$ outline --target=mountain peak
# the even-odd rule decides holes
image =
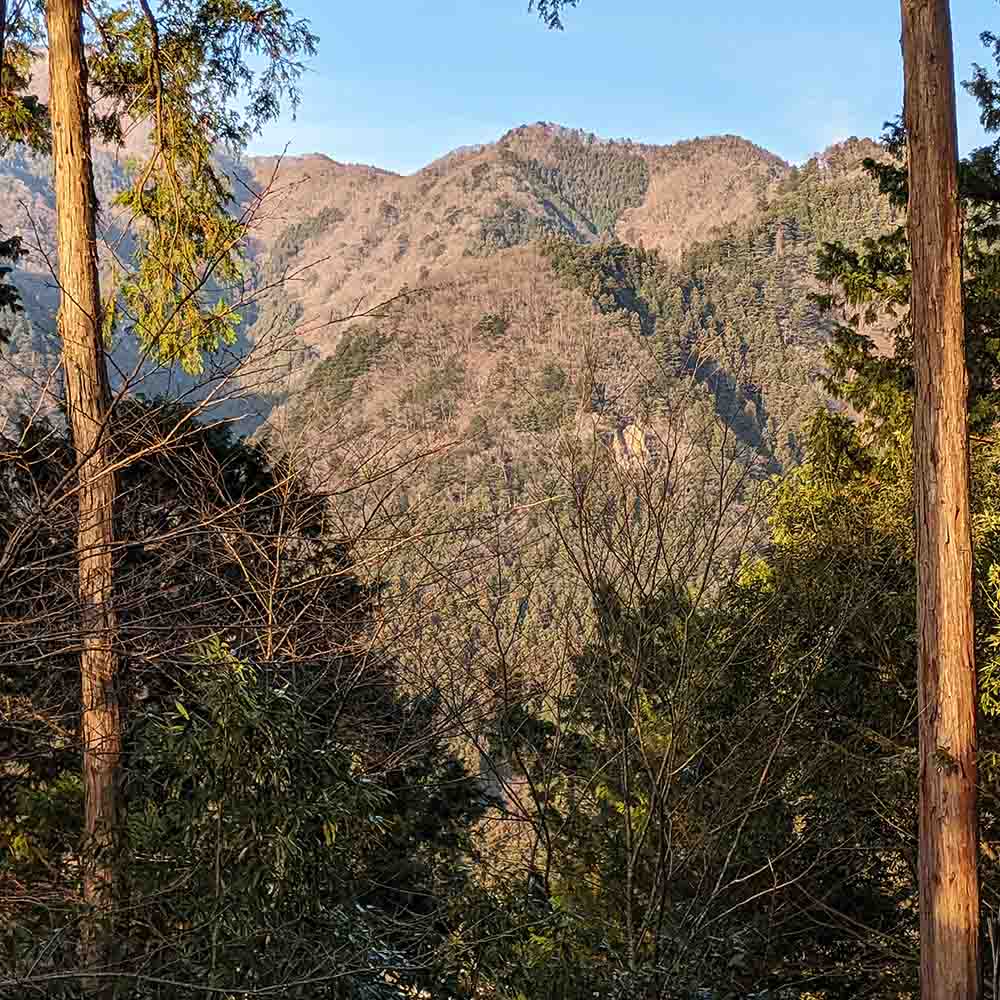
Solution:
[[[861,161],[866,158],[883,159],[886,155],[886,149],[870,138],[860,138],[853,136],[835,143],[811,157],[806,166],[813,164],[820,170],[839,173],[857,168]]]
[[[498,145],[515,137],[536,137],[569,139],[590,144],[595,143],[608,144],[615,141],[602,138],[591,132],[580,128],[573,128],[552,122],[540,121],[530,124],[523,124],[509,130],[498,141]]]

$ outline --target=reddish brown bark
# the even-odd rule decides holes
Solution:
[[[95,209],[87,99],[87,75],[82,32],[82,0],[49,0],[46,13],[49,45],[50,102],[57,215],[57,239],[61,295],[59,317],[68,414],[78,467],[78,561],[82,635],[81,660],[83,771],[85,794],[85,836],[82,851],[84,901],[91,907],[92,918],[84,923],[82,958],[90,971],[107,964],[112,948],[111,914],[115,882],[114,864],[120,825],[121,718],[117,690],[116,619],[112,601],[112,574],[115,484],[106,432],[110,397],[103,345],[95,227]]]
[[[920,730],[920,808],[919,831],[921,962],[922,1000],[976,1000],[979,988],[979,916],[976,733],[976,677],[974,664],[966,372],[961,261],[961,236],[957,176],[958,152],[950,13],[947,0],[902,0],[905,107],[909,162],[909,232],[912,261],[911,311],[916,385],[914,431]]]

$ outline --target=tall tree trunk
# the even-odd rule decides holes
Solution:
[[[905,109],[909,163],[909,232],[912,262],[911,316],[913,327],[916,388],[914,431],[919,680],[920,777],[919,859],[920,874],[921,984],[922,1000],[977,1000],[979,983],[979,915],[976,732],[976,676],[974,663],[967,415],[967,376],[964,347],[960,211],[957,180],[957,134],[951,28],[948,0],[902,0]]]
[[[83,48],[82,0],[48,0],[47,19],[60,289],[59,330],[62,342],[67,407],[78,468],[78,564],[82,630],[81,657],[83,773],[85,796],[85,838],[82,846],[83,894],[91,913],[82,933],[82,959],[91,972],[110,961],[113,943],[111,917],[115,884],[115,862],[122,819],[120,805],[121,717],[117,689],[117,623],[112,601],[112,575],[115,485],[108,442],[110,395],[103,347],[95,224],[96,203],[93,184],[88,117],[87,71]]]

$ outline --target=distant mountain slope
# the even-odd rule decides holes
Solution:
[[[372,304],[392,296],[403,286],[416,287],[469,256],[484,257],[549,233],[562,234],[584,243],[615,235],[676,256],[681,249],[709,236],[714,227],[750,216],[769,187],[791,171],[787,164],[744,140],[731,137],[695,140],[666,148],[605,141],[584,133],[543,124],[514,129],[493,144],[457,152],[406,178],[369,167],[340,164],[321,156],[249,161],[257,187],[271,190],[269,214],[258,234],[257,251],[270,279],[291,276],[288,292],[306,329],[332,314],[346,314],[359,303]]]
[[[60,395],[59,346],[54,330],[58,295],[56,275],[55,212],[51,159],[14,148],[0,159],[0,230],[21,235],[27,254],[10,277],[18,288],[26,310],[9,323],[13,333],[12,342],[0,351],[0,430],[5,416],[23,411],[55,415]],[[126,332],[115,339],[111,359],[111,384],[118,389],[127,378],[134,391],[153,396],[166,393],[194,400],[212,395],[240,397],[215,407],[217,415],[235,418],[252,410],[253,416],[242,423],[248,432],[260,425],[271,405],[261,394],[262,373],[245,370],[237,387],[231,373],[240,368],[253,368],[242,363],[249,351],[248,323],[238,332],[237,343],[208,359],[205,374],[195,378],[142,357],[133,338]],[[98,218],[98,252],[106,292],[112,262],[129,263],[136,243],[127,211],[113,204],[114,196],[128,184],[133,162],[144,151],[145,137],[140,129],[129,132],[123,149],[96,142],[92,156],[96,191],[101,208]],[[220,157],[220,164],[236,176],[244,168]],[[219,393],[220,383],[227,383],[226,392]]]
[[[595,144],[558,133],[542,142],[533,172],[562,197],[558,226],[534,186],[513,191],[521,211],[509,245],[480,252],[466,243],[472,225],[425,269],[415,293],[363,322],[310,326],[311,297],[326,279],[321,268],[296,303],[316,361],[290,376],[290,392],[269,423],[277,439],[337,492],[337,514],[346,533],[360,533],[383,517],[418,544],[387,547],[382,532],[359,546],[359,559],[383,582],[387,633],[402,664],[458,685],[447,697],[464,697],[477,676],[477,698],[488,698],[494,638],[483,622],[507,597],[519,610],[506,613],[510,651],[527,677],[538,677],[566,655],[566,620],[577,621],[580,640],[594,621],[591,595],[555,538],[573,539],[582,528],[574,504],[586,501],[595,525],[608,513],[607,532],[588,537],[586,555],[612,589],[656,586],[668,565],[682,582],[721,538],[752,545],[769,478],[801,460],[805,420],[827,401],[818,380],[831,321],[812,301],[815,253],[825,240],[855,243],[889,228],[895,217],[860,164],[879,147],[857,140],[832,148],[799,168],[787,168],[726,139],[716,147],[750,157],[734,174],[749,175],[746,206],[718,224],[687,222],[704,237],[673,250],[679,227],[667,230],[663,250],[621,241],[623,220],[641,216],[641,208],[620,208],[635,189],[624,184],[610,200],[602,176],[632,177],[634,149],[612,149],[592,188],[552,164],[589,163]],[[615,569],[620,552],[661,539],[645,557],[662,560],[645,581]],[[433,182],[448,191],[480,162],[483,152],[458,155]],[[400,288],[403,279],[366,261],[378,290],[369,303]],[[487,162],[490,170],[527,156],[519,138]],[[642,156],[656,179],[657,162],[681,171],[669,150]],[[650,493],[665,497],[668,523],[652,523]],[[411,179],[364,177],[355,190],[368,191]],[[712,519],[721,489],[728,495],[723,524]],[[301,292],[295,280],[282,290],[291,300]],[[618,518],[622,503],[635,504],[631,518]],[[591,152],[567,151],[565,143],[585,143]],[[333,293],[339,315],[352,302]],[[693,144],[694,162],[710,147]]]
[[[42,411],[51,412],[55,402],[49,393],[55,388],[55,370],[59,351],[55,336],[55,312],[58,300],[55,242],[55,209],[50,159],[15,149],[0,160],[0,225],[4,234],[20,234],[29,253],[18,265],[12,279],[19,290],[26,311],[11,323],[13,335],[10,345],[0,351],[0,412],[19,407],[33,408],[41,397]],[[115,193],[127,183],[123,160],[106,151],[98,150],[94,157],[95,188],[102,204],[107,205]],[[101,217],[101,237],[107,244],[114,245],[122,234],[113,211],[105,210]]]
[[[514,129],[492,145],[459,150],[409,177],[319,156],[251,159],[239,180],[266,195],[253,236],[247,281],[251,295],[237,348],[209,360],[212,393],[247,353],[262,356],[257,371],[223,387],[243,394],[224,414],[257,413],[237,429],[265,433],[297,462],[309,464],[337,499],[330,512],[347,536],[366,535],[356,552],[359,568],[381,582],[387,642],[406,669],[428,672],[447,697],[483,699],[493,684],[483,622],[516,597],[508,651],[528,678],[566,660],[566,620],[580,642],[593,622],[592,597],[569,560],[580,523],[572,505],[583,502],[599,531],[586,542],[609,587],[661,586],[664,557],[681,582],[704,569],[704,554],[726,537],[750,539],[768,478],[801,459],[804,422],[825,400],[817,379],[830,322],[813,304],[815,253],[824,240],[856,243],[885,231],[894,217],[859,163],[879,147],[859,139],[831,148],[797,169],[742,139],[722,137],[657,147],[604,140],[552,125]],[[39,245],[17,277],[30,307],[0,359],[0,403],[8,413],[31,405],[54,380],[59,352],[51,329],[56,298],[51,278],[53,208],[47,161],[13,157],[0,163],[0,220]],[[152,369],[141,388],[149,394],[207,392],[174,373]],[[101,149],[94,160],[104,200],[125,180],[123,164]],[[615,578],[616,548],[661,561],[648,575]],[[134,346],[124,337],[112,359],[125,372],[136,362]],[[725,524],[706,515],[706,502],[727,490]],[[104,218],[111,240],[122,230],[110,211]],[[656,494],[662,507],[654,525],[648,500]]]
[[[696,328],[703,377],[710,343],[715,367],[732,370],[736,350],[746,365],[746,336],[756,336],[755,366],[813,372],[822,328],[808,303],[813,251],[823,239],[857,240],[885,228],[888,212],[857,164],[878,147],[860,140],[831,149],[800,170],[746,141],[732,136],[693,140],[664,147],[603,140],[582,131],[541,123],[513,129],[493,144],[462,148],[406,178],[371,166],[340,164],[324,156],[250,159],[243,182],[266,194],[251,244],[254,279],[261,290],[248,307],[237,355],[266,338],[293,339],[309,352],[284,368],[284,399],[317,383],[304,357],[333,360],[341,346],[344,324],[329,322],[371,307],[409,288],[431,292],[423,308],[442,352],[467,368],[477,363],[465,341],[451,342],[463,322],[489,324],[496,316],[516,328],[520,313],[486,308],[459,321],[464,304],[452,292],[473,282],[501,283],[515,299],[533,268],[534,297],[553,299],[557,272],[567,280],[566,254],[509,256],[512,249],[556,237],[576,246],[642,246],[629,263],[644,274],[617,278],[638,283],[616,293],[631,301],[643,335],[658,334],[643,347],[668,354],[691,349]],[[0,163],[0,217],[8,231],[22,232],[35,250],[16,276],[28,307],[2,360],[5,370],[0,403],[27,405],[52,378],[58,353],[52,330],[56,297],[52,276],[54,213],[48,160],[14,153]],[[777,444],[778,402],[746,388],[729,401],[745,410],[753,398],[757,422],[771,420],[769,459],[781,464],[796,448]],[[94,155],[98,191],[105,207],[127,179],[125,152],[101,148]],[[142,388],[148,394],[191,387],[175,373],[150,371]],[[102,217],[106,242],[120,246],[124,222],[106,207]],[[457,389],[452,408],[467,422],[476,405]],[[123,342],[115,355],[122,372],[136,363],[133,345]],[[600,284],[597,251],[575,264]],[[381,396],[401,375],[377,368]],[[252,402],[263,416],[276,398],[268,391]],[[570,323],[586,326],[586,296]],[[232,366],[232,352],[221,352],[216,367]],[[711,383],[721,393],[726,380],[720,373]],[[405,374],[420,377],[419,364],[412,363]],[[632,401],[614,419],[626,419]],[[800,404],[811,396],[791,391]]]
[[[449,404],[433,413],[434,435],[452,439],[504,399],[499,382],[519,376],[526,387],[553,365],[566,374],[560,389],[537,390],[550,397],[569,393],[581,377],[582,347],[595,311],[636,334],[629,364],[643,363],[650,386],[658,384],[649,359],[674,374],[686,373],[712,393],[717,410],[777,470],[799,456],[801,421],[820,401],[814,384],[828,327],[811,301],[815,252],[824,241],[856,242],[884,231],[894,221],[890,209],[860,165],[864,156],[879,155],[879,147],[865,139],[843,142],[796,169],[743,140],[727,137],[656,147],[602,141],[588,134],[543,124],[512,130],[493,145],[459,152],[408,178],[321,157],[251,161],[257,185],[274,190],[270,212],[256,239],[260,273],[280,287],[257,317],[257,327],[293,320],[321,367],[291,373],[288,398],[299,408],[326,386],[362,425],[412,428],[421,424],[412,384],[438,380]],[[627,376],[606,377],[604,415],[613,422],[634,419],[654,405],[655,387],[624,397],[612,389]],[[391,298],[406,286],[427,294],[359,327],[328,322]],[[590,360],[613,366],[612,335],[597,349],[588,347]],[[483,374],[495,361],[499,373],[486,379],[498,395],[482,391]],[[557,292],[558,283],[584,294],[568,301]],[[501,422],[515,436],[519,421],[510,415]],[[547,317],[558,315],[558,347]],[[447,379],[433,358],[447,359]],[[518,332],[524,322],[532,324],[530,337]]]
[[[736,139],[644,154],[562,132],[540,136],[538,129],[507,134],[486,166],[526,160],[528,139],[537,141],[534,172],[563,191],[562,220],[573,203],[578,224],[542,225],[550,218],[535,186],[534,239],[522,249],[493,247],[487,252],[460,251],[461,237],[431,265],[421,263],[423,295],[363,324],[309,327],[309,315],[320,296],[332,313],[361,298],[354,274],[350,299],[330,287],[325,265],[315,267],[315,281],[291,282],[282,291],[295,301],[320,363],[291,384],[291,407],[310,407],[314,418],[325,407],[352,439],[378,426],[388,435],[421,427],[424,442],[453,441],[487,425],[492,446],[483,448],[484,436],[466,442],[477,461],[501,462],[533,449],[518,440],[566,429],[583,413],[594,413],[608,429],[624,421],[649,420],[669,380],[683,377],[700,384],[720,417],[776,471],[799,458],[801,422],[823,399],[815,383],[829,324],[812,303],[814,254],[824,240],[855,241],[884,232],[894,217],[859,163],[879,149],[872,143],[856,141],[830,149],[801,168],[786,168]],[[616,187],[607,177],[643,178],[633,161],[675,171],[693,155],[698,177],[708,148],[739,153],[755,194],[746,214],[715,228],[711,239],[688,246],[678,259],[670,252],[675,228],[669,231],[666,251],[613,240],[608,231],[633,208],[610,217],[638,187]],[[313,218],[338,218],[303,241],[299,258],[349,227],[348,210],[365,213],[361,200],[340,193],[344,213],[327,203]],[[368,193],[408,179],[373,175],[357,168],[332,167],[343,189]],[[368,303],[399,290],[405,263],[379,271],[374,253],[358,266],[379,275]],[[460,156],[438,183],[446,186],[484,163],[481,152]],[[275,239],[269,252],[284,259],[286,243]],[[300,180],[299,199],[318,182]],[[729,181],[709,187],[720,192],[732,188]],[[573,174],[568,163],[588,165]]]

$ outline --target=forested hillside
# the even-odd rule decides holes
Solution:
[[[357,669],[385,691],[377,728],[388,738],[411,712],[437,728],[436,744],[409,732],[429,756],[419,767],[476,773],[504,806],[502,815],[475,797],[455,800],[456,819],[469,827],[449,849],[474,850],[482,876],[462,892],[491,892],[514,872],[534,870],[540,805],[534,746],[522,753],[504,728],[530,708],[546,718],[578,690],[607,606],[642,608],[669,587],[715,594],[765,544],[773,478],[797,467],[806,456],[809,419],[830,400],[819,378],[835,320],[815,303],[817,250],[828,240],[854,247],[889,230],[897,217],[860,164],[879,147],[851,140],[794,169],[739,138],[704,139],[663,148],[608,141],[552,125],[516,128],[495,144],[453,154],[410,177],[315,158],[256,160],[234,172],[241,204],[252,213],[243,324],[236,343],[210,356],[199,375],[138,356],[126,337],[114,353],[113,377],[136,397],[174,396],[197,409],[161,417],[135,410],[116,436],[157,434],[158,423],[240,416],[234,433],[256,432],[262,454],[226,439],[186,434],[169,467],[130,472],[136,483],[161,482],[148,510],[163,510],[169,481],[247,465],[236,489],[170,504],[172,530],[205,535],[178,560],[177,584],[161,577],[157,586],[179,602],[176,613],[144,594],[148,578],[142,557],[123,573],[140,623],[240,597],[210,596],[197,565],[225,580],[235,568],[255,593],[264,581],[245,554],[210,549],[234,502],[245,517],[292,518],[275,536],[299,535],[323,495],[340,497],[321,520],[351,555],[360,604],[341,627],[336,594],[307,597],[308,615],[279,644],[304,662],[326,649],[348,657],[330,678],[332,700]],[[10,419],[47,414],[58,424],[57,342],[50,327],[55,290],[47,279],[53,213],[46,158],[17,153],[5,162],[10,202],[32,192],[35,251],[19,274],[27,310],[16,318],[2,362],[18,375],[6,381]],[[135,672],[142,699],[196,698],[207,725],[235,725],[228,697],[197,665],[187,681]],[[106,205],[134,170],[112,150],[96,152],[98,192]],[[338,565],[307,547],[265,589],[293,614],[295,565]],[[209,661],[260,660],[254,626],[245,638],[230,630]],[[16,448],[46,448],[32,476],[61,465],[58,437],[36,441],[34,429]],[[242,679],[252,711],[274,713],[267,690]],[[156,729],[136,737],[141,753],[177,755],[182,745],[148,744]],[[210,619],[188,623],[192,651],[213,632]],[[304,706],[292,686],[281,725],[294,725]],[[120,249],[118,216],[105,212],[106,242]],[[260,614],[256,598],[230,615],[249,624]],[[381,768],[380,748],[365,745],[360,766]],[[129,504],[137,525],[149,516],[138,494]],[[359,654],[367,633],[378,636],[378,653]],[[275,478],[265,453],[298,478]],[[64,702],[68,695],[54,682],[44,697]],[[400,948],[438,947],[414,938]],[[55,764],[40,765],[41,789]],[[162,656],[146,643],[143,661]]]
[[[489,602],[490,587],[511,588],[524,598],[519,646],[528,678],[537,675],[563,640],[566,615],[575,614],[584,634],[593,624],[589,591],[573,570],[554,556],[554,521],[572,520],[572,484],[583,467],[614,477],[656,477],[671,484],[670,509],[696,524],[718,478],[734,481],[724,515],[731,541],[705,549],[732,566],[762,538],[757,496],[771,477],[794,468],[804,456],[807,420],[829,400],[820,379],[834,319],[817,307],[816,252],[826,240],[856,246],[887,231],[896,216],[860,163],[878,147],[854,140],[793,169],[766,162],[744,219],[719,227],[679,255],[572,228],[548,230],[539,217],[534,238],[521,231],[487,250],[480,248],[431,269],[420,286],[364,320],[309,327],[312,294],[324,277],[305,284],[294,310],[319,359],[290,377],[286,401],[271,415],[271,434],[324,480],[355,484],[360,468],[372,488],[352,490],[338,509],[345,531],[360,537],[389,492],[407,532],[435,537],[435,545],[384,552],[381,534],[370,553],[391,612],[391,628],[429,618],[461,626],[437,628],[429,650],[401,635],[395,640],[403,657],[436,679],[453,660],[492,662],[489,642],[470,638],[465,618],[469,600]],[[620,168],[620,149],[556,131],[553,155],[588,169],[602,151],[605,172]],[[729,139],[663,152],[656,162],[671,164],[711,146],[740,165],[751,146]],[[487,667],[464,673],[461,686],[488,685]],[[666,555],[660,547],[645,570],[654,580]],[[606,582],[635,588],[621,566]],[[689,539],[683,563],[705,558]],[[502,549],[504,573],[488,564]],[[281,288],[289,298],[300,294],[297,282]],[[522,131],[500,143],[504,155]],[[598,200],[598,185],[579,204]],[[589,174],[574,181],[582,192]],[[635,511],[643,524],[650,510]]]
[[[0,997],[117,1000],[284,997],[305,1000],[913,1000],[920,993],[918,655],[913,429],[914,367],[904,161],[899,141],[845,140],[795,166],[734,135],[655,146],[540,122],[449,154],[408,176],[316,155],[245,157],[240,149],[290,99],[315,37],[273,0],[197,0],[174,6],[117,1],[89,12],[93,33],[0,12],[0,139],[0,219],[8,258],[0,362]],[[996,751],[1000,713],[1000,413],[996,220],[1000,147],[988,147],[961,162],[977,662],[979,673],[979,853],[987,990],[996,993],[1000,847]],[[999,123],[996,88],[984,74],[977,91],[989,128]],[[98,234],[97,248],[64,225],[69,206]],[[97,296],[89,313],[70,295],[68,281]],[[934,773],[962,771],[942,744]],[[550,21],[567,3],[536,4]]]
[[[469,256],[486,256],[554,232],[585,243],[616,234],[619,238],[661,247],[672,256],[719,225],[751,214],[762,191],[789,168],[777,158],[737,137],[711,138],[663,148],[603,140],[586,133],[541,123],[512,130],[493,144],[458,152],[404,178],[370,167],[338,164],[322,156],[277,160],[264,157],[250,162],[257,187],[274,189],[259,230],[259,253],[267,259],[268,275],[295,274],[293,299],[302,306],[307,328],[317,313],[347,314],[359,301],[372,306],[404,286],[424,285],[432,273],[456,266]]]

